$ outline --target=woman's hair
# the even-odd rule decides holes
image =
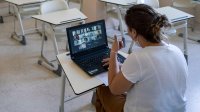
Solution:
[[[168,20],[166,16],[158,13],[151,7],[147,5],[143,4],[137,4],[139,5],[135,5],[128,9],[125,16],[125,21],[129,29],[135,29],[137,33],[138,34],[142,35],[146,40],[153,43],[157,43],[161,42],[161,29],[165,27],[170,27],[171,25]]]

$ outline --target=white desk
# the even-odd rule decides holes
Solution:
[[[99,1],[107,3],[112,4],[116,7],[117,11],[117,13],[119,21],[120,30],[122,38],[122,39],[125,45],[125,37],[124,39],[125,35],[124,37],[125,33],[124,31],[123,20],[122,15],[121,8],[130,6],[134,4],[137,4],[137,0],[101,0]]]
[[[57,59],[58,59],[63,69],[68,80],[69,81],[72,88],[75,94],[80,94],[90,90],[94,88],[99,87],[97,86],[104,84],[99,79],[95,77],[91,77],[81,69],[73,62],[68,54],[70,53],[68,52],[69,53],[65,53],[57,55]],[[65,85],[65,77],[63,74],[62,81],[61,100],[60,98],[61,102],[60,107],[60,112],[64,112],[64,103]],[[126,57],[129,55],[120,51],[119,52],[122,56]]]
[[[61,26],[66,25],[73,22],[83,22],[84,24],[84,20],[88,18],[76,8],[72,8],[74,9],[63,10],[50,13],[46,14],[32,16],[34,19],[42,21],[44,23],[45,23],[50,26],[50,29],[52,33],[51,35],[54,46],[55,54],[58,55],[59,53],[58,47],[55,35],[55,28]],[[56,67],[52,66],[52,63],[48,61],[45,57],[42,48],[41,53],[41,57],[42,59],[38,61],[38,64],[44,65],[46,67],[51,70],[58,75],[61,75],[62,70],[60,64],[58,64],[58,67]],[[43,33],[45,28],[44,24],[43,23],[42,27]],[[43,44],[44,42],[44,32],[43,34]],[[43,63],[44,62],[46,63]]]
[[[194,17],[193,15],[187,13],[171,7],[169,6],[165,7],[163,7],[161,8],[155,9],[158,13],[166,15],[170,22],[175,23],[180,21],[187,20]]]
[[[42,21],[51,25],[56,26],[62,25],[68,23],[66,24],[73,22],[75,22],[87,19],[87,17],[77,9],[76,8],[72,8],[74,9],[71,9],[59,11],[54,12],[46,14],[39,15],[33,16],[32,17],[38,20]]]
[[[21,32],[21,33],[23,33],[18,35],[15,30],[15,17],[14,20],[14,33],[10,36],[13,38],[19,41],[21,44],[26,45],[25,31],[23,26],[21,14],[23,12],[23,8],[38,7],[39,10],[39,5],[43,2],[47,0],[4,0],[13,6],[14,8],[14,15],[16,15],[19,21]]]
[[[94,77],[91,77],[74,63],[71,59],[69,55],[65,55],[69,53],[64,53],[62,54],[57,55],[57,57],[65,73],[65,74],[69,81],[75,94],[80,94],[89,90],[103,84],[101,81]]]
[[[21,5],[27,5],[40,3],[46,1],[44,0],[4,0],[6,1],[13,4],[20,6]]]
[[[183,36],[184,38],[184,44],[183,42],[184,48],[184,55],[187,61],[188,61],[188,52],[187,43],[188,33],[187,24],[187,20],[194,17],[194,16],[179,10],[171,7],[164,7],[156,9],[157,12],[162,14],[166,15],[169,20],[170,21],[175,24],[178,23],[182,23],[179,25],[175,26],[174,25],[175,29],[184,28]]]

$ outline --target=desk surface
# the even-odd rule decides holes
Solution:
[[[80,94],[89,90],[103,84],[101,81],[94,77],[91,77],[88,75],[80,68],[71,60],[70,56],[65,55],[68,53],[64,53],[62,54],[57,55],[57,57],[60,63],[63,68],[64,71],[72,87],[72,88],[76,94]]]
[[[174,8],[167,6],[168,7],[164,7],[156,9],[156,10],[158,13],[166,15],[169,20],[169,21],[173,23],[174,22],[176,22],[184,20],[191,18],[195,17],[194,16],[190,14],[184,12]]]
[[[91,77],[75,64],[71,59],[69,55],[65,55],[69,53],[64,53],[62,54],[57,55],[57,57],[70,83],[74,92],[76,93],[74,94],[80,94],[87,91],[97,87],[98,86],[103,84],[103,82],[97,78],[99,76]],[[119,51],[119,53],[125,57],[126,57],[129,55],[125,53]],[[103,73],[102,75],[106,74],[107,76],[107,73]]]
[[[45,1],[47,0],[4,0],[6,1],[13,4],[18,5],[22,5],[31,4],[40,3]]]
[[[74,8],[72,9],[65,10],[59,11],[58,11],[51,13],[39,15],[31,16],[34,18],[50,24],[56,25],[60,25],[66,23],[75,22],[80,20],[84,20],[88,18],[81,12],[78,9]]]
[[[112,4],[121,5],[125,6],[132,5],[137,3],[137,0],[100,0],[100,1]]]

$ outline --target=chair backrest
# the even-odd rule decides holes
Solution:
[[[159,0],[160,7],[171,6],[173,6],[173,1],[175,0]]]
[[[146,4],[154,8],[159,8],[159,1],[157,0],[137,0],[137,4]]]
[[[40,9],[40,13],[43,14],[57,11],[62,10],[67,10],[69,8],[68,3],[64,0],[53,0],[51,1],[47,1],[42,4],[41,3]]]

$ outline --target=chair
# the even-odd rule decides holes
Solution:
[[[49,13],[61,10],[67,10],[69,8],[67,3],[63,0],[51,0],[53,1],[48,1],[43,3],[42,5],[41,3],[40,9],[40,13],[43,14]]]
[[[157,0],[137,0],[137,4],[146,4],[154,8],[159,8],[159,1]]]
[[[66,1],[65,3],[65,0],[51,0],[53,1],[48,1],[43,3],[40,7],[40,14],[45,14],[53,12],[62,10],[66,10],[70,8],[69,7]],[[65,30],[62,30],[66,28],[64,28],[59,27],[55,29],[56,35],[61,35],[65,34]],[[45,26],[44,29],[46,28]]]
[[[173,6],[173,0],[159,0],[159,6],[162,7],[169,6]]]
[[[64,10],[70,9],[69,8],[67,2],[64,0],[51,0],[53,1],[48,1],[43,3],[42,5],[41,3],[40,10],[40,14],[47,14],[53,12]],[[45,31],[43,31],[43,35],[41,50],[41,57],[44,61],[45,62],[52,67],[54,67],[52,63],[47,60],[44,55],[44,43],[46,34],[48,29],[47,29],[48,27],[44,24],[46,23],[42,23],[42,27],[44,28],[41,28]],[[66,26],[65,27],[63,26],[64,27],[60,26],[62,27],[57,27],[54,29],[53,29],[55,32],[56,37],[58,37],[58,35],[64,35],[66,38],[66,30],[65,32]],[[39,60],[38,63],[40,65],[42,65],[42,60]],[[47,65],[45,64],[44,64],[45,66]],[[56,41],[56,39],[54,40]],[[54,43],[56,44],[58,43]]]

